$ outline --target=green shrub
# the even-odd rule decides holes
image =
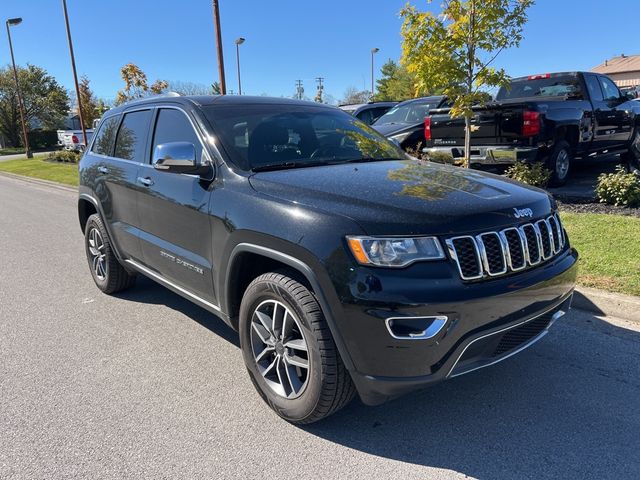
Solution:
[[[546,168],[544,164],[539,162],[531,163],[526,163],[518,161],[506,170],[505,175],[508,177],[523,183],[534,186],[543,188],[547,186],[551,177],[551,172]]]
[[[80,159],[81,155],[79,152],[73,151],[63,150],[58,151],[49,153],[45,159],[46,161],[53,162],[78,163]]]
[[[600,202],[618,206],[633,207],[640,206],[640,177],[633,173],[627,173],[626,169],[622,166],[618,166],[615,173],[601,174],[598,178],[598,183],[596,189],[596,196]]]

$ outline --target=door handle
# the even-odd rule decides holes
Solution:
[[[99,166],[98,169],[97,169],[100,174],[108,174],[109,172],[108,168],[104,166]]]
[[[149,177],[139,177],[138,176],[137,181],[143,185],[148,186],[152,186],[154,183],[154,181]]]

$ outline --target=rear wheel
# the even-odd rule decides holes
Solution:
[[[547,165],[552,174],[550,181],[550,186],[561,186],[565,184],[569,176],[571,167],[572,156],[569,144],[565,140],[557,142],[553,152],[548,159]]]
[[[342,408],[354,397],[355,389],[348,372],[343,364],[321,310],[313,294],[303,285],[286,274],[280,273],[266,273],[255,279],[245,291],[240,308],[240,338],[244,360],[252,381],[261,396],[278,415],[292,423],[307,424],[320,420]]]
[[[135,283],[135,276],[128,273],[119,262],[114,253],[112,247],[102,220],[98,214],[93,214],[88,219],[85,228],[85,247],[87,258],[92,276],[97,287],[103,292],[109,294],[115,293],[130,287]]]
[[[640,128],[636,127],[634,130],[630,146],[628,152],[624,154],[623,160],[627,159],[626,160],[629,172],[635,173],[636,175],[640,175]]]

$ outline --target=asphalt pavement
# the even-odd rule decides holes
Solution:
[[[358,401],[323,422],[302,428],[290,425],[273,414],[254,391],[243,366],[236,335],[217,318],[148,280],[141,280],[136,288],[113,298],[100,293],[91,282],[76,214],[75,193],[0,176],[0,479],[202,478],[343,479],[434,479],[457,478],[500,479],[640,479],[640,324],[595,316],[575,310],[555,324],[548,336],[530,349],[502,363],[438,385],[375,408],[365,407]]]

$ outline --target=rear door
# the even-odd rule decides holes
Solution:
[[[175,142],[189,142],[195,146],[197,159],[201,162],[209,161],[199,130],[187,112],[176,106],[158,107],[155,115],[153,132],[149,154],[138,175],[141,189],[139,208],[142,230],[140,234],[145,264],[172,282],[215,304],[212,276],[212,235],[208,211],[211,192],[211,182],[204,181],[197,175],[173,173],[155,169],[152,163],[152,154],[157,145]]]
[[[142,255],[139,237],[139,219],[137,207],[138,191],[137,177],[140,166],[145,157],[152,110],[148,109],[130,110],[124,113],[121,122],[105,120],[92,147],[92,153],[97,150],[103,158],[96,167],[96,191],[112,236],[120,253],[125,257],[139,260]],[[115,141],[113,147],[109,145],[115,133]]]
[[[604,76],[600,75],[598,77],[601,86],[604,99],[602,103],[600,116],[603,118],[603,123],[608,138],[607,144],[608,148],[621,146],[630,139],[632,127],[632,118],[629,112],[626,111],[623,105],[626,101],[613,81]]]

